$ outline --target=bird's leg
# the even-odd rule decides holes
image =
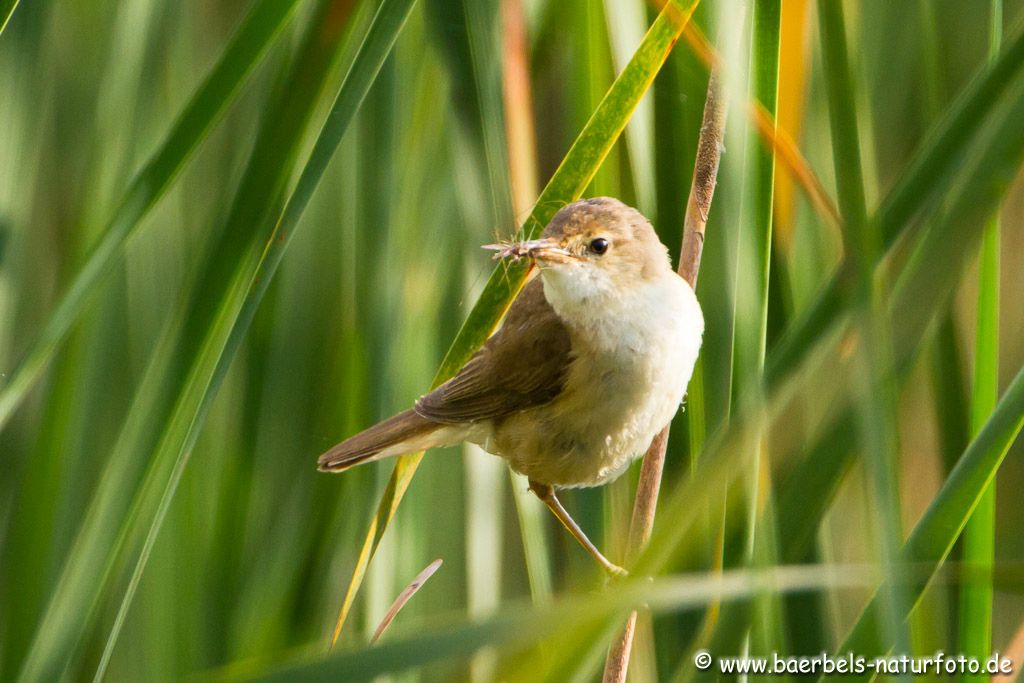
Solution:
[[[542,484],[531,479],[529,483],[530,490],[546,505],[564,526],[609,575],[616,577],[623,577],[629,575],[626,570],[608,560],[589,539],[568,513],[557,498],[553,486],[546,484]]]

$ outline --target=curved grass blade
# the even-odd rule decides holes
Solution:
[[[155,542],[214,397],[294,234],[297,223],[318,186],[337,147],[382,66],[410,13],[415,0],[384,0],[377,11],[329,112],[298,181],[268,239],[254,243],[262,246],[258,258],[244,261],[233,276],[189,373],[154,458],[155,463],[174,461],[169,477],[153,476],[153,486],[166,479],[161,498],[154,514],[118,614],[110,640],[115,639],[129,608]]]
[[[926,565],[929,569],[924,578],[896,577],[888,580],[885,585],[902,585],[918,599],[931,578],[945,559],[977,504],[992,481],[1007,452],[1024,425],[1024,368],[1022,368],[975,439],[971,443],[911,534],[901,551],[900,562],[906,565]],[[855,652],[869,658],[884,655],[893,644],[879,641],[879,593],[872,599],[837,652]]]
[[[973,254],[992,212],[1001,201],[1024,156],[1024,131],[1018,123],[1024,116],[1024,77],[1020,75],[1004,105],[993,115],[982,140],[975,145],[957,173],[956,191],[940,221],[927,233],[918,237],[918,245],[886,303],[893,326],[897,378],[906,378],[931,320],[941,311],[953,285],[959,281],[969,255]],[[818,525],[854,454],[844,446],[836,447],[831,441],[844,442],[836,436],[854,428],[852,410],[848,404],[832,429],[825,429],[811,452],[828,459],[823,465],[809,460],[788,479],[780,506],[783,513],[779,536],[788,540],[784,555],[792,560]],[[693,478],[673,498],[666,514],[674,519],[674,527],[659,536],[657,553],[650,552],[642,565],[647,573],[656,573],[679,544],[692,521],[693,502],[708,487],[724,486],[735,476],[741,432],[749,428],[750,418],[741,414],[710,447]],[[785,376],[768,395],[767,404],[778,410],[784,393],[795,391],[793,374]],[[804,499],[807,490],[819,491],[820,499],[809,509]],[[723,624],[722,629],[742,631],[743,623]],[[933,277],[928,271],[941,267],[942,279]],[[841,320],[848,323],[850,316],[844,309]],[[880,279],[892,281],[891,275],[884,273]],[[811,348],[823,347],[821,340]],[[832,334],[825,338],[834,340],[838,335]],[[883,257],[882,264],[892,263]],[[913,600],[902,603],[910,607]]]
[[[685,7],[675,0],[666,5],[650,28],[627,66],[620,74],[591,117],[541,194],[521,230],[526,237],[535,236],[561,206],[578,198],[595,174],[621,132],[640,99],[649,87],[699,2],[695,0]],[[479,298],[449,349],[435,377],[434,387],[451,377],[489,336],[526,280],[529,268],[524,264],[501,265],[492,273]],[[371,522],[344,598],[331,643],[336,641],[353,604],[369,563],[422,458],[422,453],[400,456]]]
[[[439,558],[435,560],[422,570],[399,595],[388,610],[369,641],[371,645],[377,642],[393,621],[401,610],[408,602],[423,586],[443,564],[443,560]]]
[[[113,217],[45,324],[14,369],[8,373],[9,379],[0,390],[0,430],[4,426],[43,370],[86,305],[88,297],[112,269],[127,239],[164,194],[185,164],[239,92],[243,83],[286,23],[298,4],[298,0],[260,0],[246,18],[217,63],[178,118],[163,143],[132,181]]]
[[[575,645],[583,638],[603,632],[609,619],[621,617],[642,603],[657,612],[677,611],[703,607],[716,600],[745,600],[765,591],[792,592],[859,587],[872,579],[873,570],[854,566],[805,566],[801,567],[778,567],[767,570],[734,570],[716,575],[684,575],[647,580],[634,580],[608,588],[597,601],[592,595],[577,594],[550,604],[535,607],[513,606],[484,621],[421,630],[372,648],[364,648],[313,661],[301,656],[297,662],[252,677],[228,669],[217,679],[225,680],[300,681],[342,680],[370,680],[383,673],[396,672],[444,659],[467,656],[484,647],[495,645],[511,651],[537,642],[552,641]],[[574,656],[578,649],[568,646],[557,648],[563,658]],[[512,680],[539,680],[538,675],[509,677]],[[524,669],[535,663],[523,662]]]
[[[107,589],[113,563],[123,552],[135,519],[147,519],[143,505],[160,494],[154,482],[164,482],[169,475],[169,457],[149,459],[162,424],[166,424],[178,390],[182,390],[190,363],[199,352],[206,328],[212,324],[217,311],[209,302],[220,300],[239,262],[261,249],[268,215],[280,205],[306,130],[341,54],[344,19],[351,7],[351,0],[318,0],[319,6],[290,72],[283,73],[259,132],[254,148],[217,245],[210,252],[189,297],[185,295],[154,350],[131,407],[62,571],[61,578],[37,631],[22,673],[25,679],[50,678],[49,671],[71,657],[72,645],[90,626],[92,609]],[[120,627],[119,619],[107,641],[97,672],[102,675]],[[148,466],[144,485],[133,493]]]
[[[907,263],[886,303],[892,319],[901,321],[893,330],[898,371],[905,374],[929,324],[963,271],[966,260],[980,241],[987,218],[1002,199],[1024,158],[1024,129],[1018,123],[1024,116],[1024,76],[1018,78],[1008,102],[1004,103],[985,130],[985,136],[957,171],[956,189],[948,210],[933,229],[920,237],[914,255]],[[694,476],[701,488],[727,480],[733,475],[718,471],[730,463],[718,462],[737,440],[736,434],[749,427],[743,419],[738,420],[710,446],[707,471],[698,471]],[[785,381],[768,396],[767,403],[774,406],[780,402],[783,389],[792,390]],[[692,507],[693,492],[687,484],[678,494],[686,508]],[[680,535],[685,525],[680,520],[666,537]],[[672,542],[665,541],[657,556],[663,556],[671,551]],[[644,564],[645,569],[656,571],[654,565]]]
[[[963,178],[961,161],[1004,98],[1010,86],[1024,70],[1024,19],[1014,26],[1014,38],[996,61],[979,73],[954,101],[946,114],[934,127],[871,218],[881,232],[885,247],[889,247],[907,230],[911,220],[927,207],[933,207]],[[816,298],[787,329],[768,357],[765,381],[770,386],[798,364],[822,333],[834,324],[846,298],[854,285],[856,273],[852,263],[845,260]]]

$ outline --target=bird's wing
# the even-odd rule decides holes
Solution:
[[[502,326],[454,377],[416,402],[415,411],[428,420],[444,423],[464,423],[496,418],[531,407],[548,403],[561,392],[571,357],[570,333],[545,298],[540,277],[525,286],[511,307]]]

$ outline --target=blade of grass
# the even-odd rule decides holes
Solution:
[[[760,112],[767,126],[749,118],[744,141],[740,220],[735,230],[736,254],[733,289],[736,298],[733,310],[732,402],[742,414],[753,415],[759,412],[762,401],[759,389],[766,351],[776,168],[776,148],[769,142],[776,140],[779,132],[775,123],[777,110],[781,17],[781,2],[759,0],[752,3],[752,24],[750,40],[750,85],[746,100],[757,105],[747,110]],[[755,418],[753,428],[746,432],[739,466],[743,473],[744,486],[726,494],[736,496],[737,514],[742,520],[741,542],[723,547],[722,555],[724,563],[763,567],[776,563],[772,538],[774,522],[766,512],[774,508],[763,478],[767,444],[763,420]],[[781,628],[777,620],[779,604],[767,594],[747,603],[731,603],[707,615],[704,628],[705,635],[714,623],[743,623],[745,627],[727,631],[719,630],[712,646],[714,651],[762,653],[780,649]],[[709,670],[697,677],[715,677]],[[755,622],[749,618],[755,611],[759,615]],[[728,633],[728,640],[721,640],[723,633]]]
[[[741,200],[744,227],[738,241],[738,262],[735,275],[737,300],[735,305],[733,379],[734,397],[756,383],[764,364],[766,342],[775,170],[775,156],[771,150],[760,145],[756,126],[750,126],[747,135],[744,167],[745,183]],[[752,4],[751,67],[750,99],[761,103],[772,122],[771,134],[774,138],[778,87],[779,37],[781,3],[777,0],[755,0]],[[751,464],[753,472],[757,470],[756,459]]]
[[[961,162],[967,149],[985,129],[987,121],[1003,99],[1009,87],[1024,70],[1024,18],[1013,27],[1014,38],[996,61],[977,74],[950,106],[946,115],[931,130],[908,165],[870,219],[877,224],[886,248],[895,243],[897,238],[909,230],[911,220],[923,210],[941,200],[961,177]],[[771,353],[766,366],[766,382],[769,386],[797,364],[798,360],[835,321],[855,281],[854,265],[845,260],[816,298],[787,329]]]
[[[577,198],[590,181],[614,143],[640,98],[650,85],[698,3],[693,2],[684,9],[674,0],[658,15],[632,59],[616,80],[546,186],[521,230],[524,236],[535,236],[561,206]],[[478,300],[449,349],[435,378],[434,387],[453,375],[488,337],[525,281],[528,271],[525,265],[501,266],[493,272]],[[332,639],[336,642],[360,586],[367,567],[423,456],[419,453],[400,457],[367,532],[346,592]]]
[[[248,329],[293,236],[299,220],[317,188],[338,145],[381,68],[410,13],[415,0],[383,0],[346,75],[295,187],[254,264],[247,260],[242,263],[232,279],[228,293],[218,306],[214,323],[208,331],[158,447],[154,461],[174,463],[148,530],[109,640],[114,641],[132,600],[159,532],[213,399]],[[159,476],[153,478],[155,487],[165,480]]]
[[[896,575],[882,585],[904,585],[916,600],[946,557],[975,508],[994,478],[1007,452],[1024,425],[1024,367],[1017,375],[989,418],[966,450],[902,548],[899,559],[903,565],[924,565],[930,568],[924,578],[911,582],[907,577]],[[884,655],[894,644],[880,640],[878,593],[865,609],[837,652],[855,652],[868,658]],[[837,676],[834,680],[847,680]]]
[[[47,607],[22,671],[23,680],[47,679],[64,658],[70,658],[73,645],[87,629],[94,610],[105,590],[119,549],[124,546],[143,501],[156,497],[152,482],[137,490],[133,504],[130,497],[148,463],[147,482],[167,480],[170,463],[167,457],[148,460],[161,426],[166,423],[174,401],[173,390],[183,391],[190,354],[198,355],[205,330],[218,314],[214,303],[231,283],[232,265],[247,256],[240,246],[252,243],[255,254],[263,245],[266,215],[279,204],[302,140],[330,72],[340,56],[340,38],[348,0],[322,2],[308,38],[290,73],[283,72],[276,99],[261,127],[253,153],[229,213],[225,229],[208,256],[190,298],[185,296],[156,346],[133,403],[61,574],[61,579]],[[99,668],[102,672],[115,638],[110,637]]]
[[[180,171],[237,95],[246,79],[288,20],[299,0],[261,0],[251,11],[216,64],[180,115],[163,143],[131,182],[119,206],[83,265],[63,294],[55,309],[22,358],[10,372],[1,374],[10,377],[0,390],[0,429],[6,424],[87,304],[88,297],[113,269],[126,241],[171,185]]]
[[[959,165],[952,181],[954,188],[949,207],[940,220],[929,232],[919,238],[915,257],[905,267],[890,302],[893,319],[901,323],[893,329],[896,346],[896,358],[902,374],[906,373],[910,358],[916,352],[920,336],[936,311],[935,302],[941,301],[943,289],[947,294],[963,264],[958,255],[972,253],[971,245],[981,240],[982,228],[1008,188],[1009,183],[1019,168],[1024,146],[1019,120],[1024,114],[1024,81],[1019,76],[1010,95],[995,112],[982,140],[972,143],[967,161]],[[798,475],[791,486],[793,491],[810,490],[811,482]],[[809,523],[817,524],[814,514],[798,516]],[[929,270],[940,268],[941,277],[929,277]],[[845,471],[845,467],[837,466],[832,469],[837,473]],[[821,490],[821,484],[813,484],[813,490]],[[774,349],[769,356],[769,362],[776,356]],[[917,322],[910,323],[909,313]],[[892,259],[882,258],[883,265]]]
[[[897,459],[898,453],[896,390],[892,378],[891,336],[880,291],[884,285],[875,280],[875,265],[882,253],[882,238],[875,223],[868,223],[855,93],[858,84],[854,82],[847,47],[845,20],[841,2],[825,2],[818,7],[820,35],[829,105],[837,193],[844,221],[844,241],[847,245],[847,257],[854,265],[857,281],[851,309],[861,342],[856,350],[855,397],[857,433],[867,466],[868,488],[872,493],[871,519],[881,563],[890,572],[902,538]],[[900,619],[902,596],[895,586],[882,600],[886,619],[881,623],[888,637],[902,643],[908,642]]]
[[[1018,78],[1008,99],[996,112],[982,139],[957,171],[957,180],[949,208],[930,232],[919,236],[915,255],[904,266],[893,292],[886,302],[891,319],[901,322],[893,329],[895,366],[902,373],[906,372],[932,317],[941,309],[964,266],[964,260],[980,240],[985,223],[1009,186],[1010,181],[1019,170],[1024,152],[1024,128],[1018,124],[1024,117],[1024,78]],[[638,562],[638,572],[655,574],[678,549],[697,513],[696,502],[706,496],[706,490],[726,485],[735,475],[737,447],[753,421],[750,416],[738,414],[728,427],[711,441],[691,480],[679,487],[665,507],[664,514],[674,520],[672,527],[658,531],[644,556]],[[777,415],[800,389],[800,381],[819,380],[823,362],[832,362],[827,351],[838,348],[840,340],[851,344],[857,339],[841,334],[837,328],[812,347],[812,352],[804,363],[785,375],[767,395],[765,404],[771,407],[771,415]],[[883,259],[881,268],[893,267],[887,259]],[[808,519],[807,523],[816,525],[819,521]],[[883,279],[891,281],[895,278],[890,274]],[[792,487],[800,492],[808,488]],[[789,530],[780,529],[784,537]]]
[[[1,36],[18,5],[20,0],[0,0],[0,34]]]
[[[993,116],[993,121],[960,168],[948,209],[930,231],[918,237],[914,255],[906,264],[886,304],[891,320],[901,323],[893,327],[895,365],[898,377],[905,378],[932,318],[942,307],[982,234],[989,216],[1001,200],[1024,157],[1024,129],[1018,124],[1024,115],[1024,77],[1018,77],[1009,97]],[[695,476],[700,487],[686,485],[675,495],[667,514],[675,519],[675,527],[655,542],[641,566],[654,573],[679,544],[692,520],[693,501],[708,487],[722,485],[731,480],[737,460],[739,433],[749,428],[747,416],[741,415],[712,443]],[[827,453],[829,460],[821,469],[810,462],[798,469],[786,484],[786,495],[779,506],[793,525],[780,528],[782,538],[807,539],[820,522],[820,514],[812,514],[802,499],[806,491],[815,490],[824,498],[838,487],[838,480],[849,468],[846,461],[853,455],[848,449],[827,446],[828,439],[853,425],[848,405],[833,430],[825,430],[822,438],[814,439],[813,453]],[[768,396],[768,402],[777,412],[785,402],[779,395],[799,390],[790,374]],[[814,508],[822,513],[828,507],[829,500],[821,500]],[[882,259],[881,271],[891,267],[892,259]],[[932,268],[941,268],[942,281],[930,272]],[[881,277],[882,281],[894,279],[890,272]],[[733,624],[722,628],[740,629],[742,625]],[[787,551],[787,556],[796,551],[796,545]],[[841,338],[834,333],[825,339]],[[845,312],[840,320],[849,321]]]
[[[443,559],[435,560],[422,570],[398,596],[383,618],[369,641],[371,645],[376,643],[394,620],[405,605],[423,586],[443,564]]]
[[[771,142],[776,136],[775,118],[778,92],[779,25],[781,3],[770,0],[750,2],[751,17],[749,38],[741,12],[723,12],[721,21],[730,23],[732,32],[750,40],[742,55],[738,45],[726,50],[727,59],[721,59],[694,26],[688,29],[687,38],[704,61],[733,74],[729,94],[748,114],[756,108],[747,104],[757,102],[770,124],[764,129],[749,117],[742,119],[744,125],[736,130],[733,145],[742,148],[740,165],[733,171],[739,179],[739,215],[728,237],[734,256],[727,267],[732,301],[726,310],[732,335],[729,380],[730,405],[744,414],[754,414],[760,401],[757,390],[765,350],[776,157]],[[764,453],[764,435],[759,425],[745,433],[736,466],[742,473],[742,486],[722,489],[720,530],[735,511],[744,541],[726,548],[721,533],[715,533],[711,571],[721,571],[723,565],[759,566],[771,563],[769,549],[763,545],[764,533],[757,526],[757,512],[763,503],[760,470]],[[734,612],[748,612],[756,607],[746,602],[711,605],[705,615],[697,639],[722,620],[734,621]],[[749,627],[733,631],[734,641],[722,650],[735,651],[752,645],[759,652],[769,634],[761,631],[752,639]],[[760,596],[754,601],[765,616],[771,612],[772,606]],[[746,89],[739,75],[747,73]],[[744,404],[735,403],[742,395]],[[739,67],[744,60],[747,69]]]
[[[740,202],[740,214],[747,229],[740,231],[735,277],[736,304],[733,355],[733,403],[740,395],[751,402],[752,412],[762,402],[757,390],[764,367],[768,333],[768,306],[775,196],[775,152],[773,147],[760,144],[761,133],[756,123],[747,128],[743,170],[744,180]],[[777,133],[779,42],[782,3],[778,0],[756,0],[752,5],[750,101],[757,102],[771,124],[769,139],[775,140]],[[759,428],[751,433],[746,449],[744,472],[745,523],[742,562],[761,567],[776,563],[769,539],[774,522],[768,514],[759,521],[759,512],[772,505],[763,487],[763,470],[768,448],[766,434]],[[777,605],[766,594],[753,601],[751,606],[758,612],[757,628],[749,634],[751,652],[768,652],[770,639],[775,638],[779,630]]]
[[[744,400],[762,403],[758,391],[746,391],[747,387],[759,388],[764,365],[767,343],[776,168],[774,147],[759,145],[760,132],[756,124],[748,131],[745,168],[746,181],[741,201],[741,215],[750,227],[750,232],[738,241],[735,332],[734,389],[745,392]],[[746,540],[742,559],[751,566],[763,568],[777,563],[774,535],[774,504],[771,498],[770,479],[765,477],[768,442],[764,431],[750,434],[745,467]],[[781,0],[755,0],[752,4],[752,26],[750,67],[751,81],[750,98],[771,122],[770,140],[778,139],[777,123],[781,21]],[[781,607],[776,596],[764,592],[749,603],[755,616],[748,637],[748,649],[753,654],[767,655],[770,651],[782,649]]]
[[[980,499],[964,530],[963,561],[970,570],[961,588],[959,622],[960,651],[981,660],[989,656],[991,651],[993,586],[992,575],[995,551],[996,488],[994,477]],[[973,379],[970,412],[971,434],[976,436],[994,409],[998,398],[1000,231],[998,209],[984,232],[981,249]],[[990,61],[998,55],[1002,28],[1002,0],[992,0],[990,6]],[[964,674],[963,680],[983,681],[988,677],[982,674]]]
[[[326,658],[316,657],[316,650],[297,655],[294,662],[282,666],[279,661],[235,670],[228,669],[213,677],[218,680],[304,681],[369,680],[383,673],[397,672],[434,661],[467,656],[484,647],[496,645],[514,651],[537,642],[551,640],[559,643],[558,651],[562,659],[575,657],[577,635],[589,637],[602,631],[608,619],[619,618],[639,604],[649,605],[653,611],[677,611],[701,607],[713,600],[743,600],[760,591],[787,592],[858,587],[870,580],[872,573],[861,567],[809,567],[780,567],[769,570],[733,570],[720,575],[686,575],[628,582],[609,588],[598,601],[590,594],[569,596],[549,605],[530,607],[512,606],[484,621],[422,629],[374,647],[339,653]],[[523,680],[538,680],[536,676]]]

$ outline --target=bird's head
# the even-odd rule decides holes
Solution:
[[[540,238],[506,245],[490,245],[504,255],[532,258],[539,268],[545,284],[545,293],[550,303],[558,310],[568,311],[584,307],[616,305],[628,299],[628,292],[646,281],[673,275],[667,249],[660,241],[648,220],[636,210],[613,198],[598,197],[571,203],[559,210],[541,234]]]

